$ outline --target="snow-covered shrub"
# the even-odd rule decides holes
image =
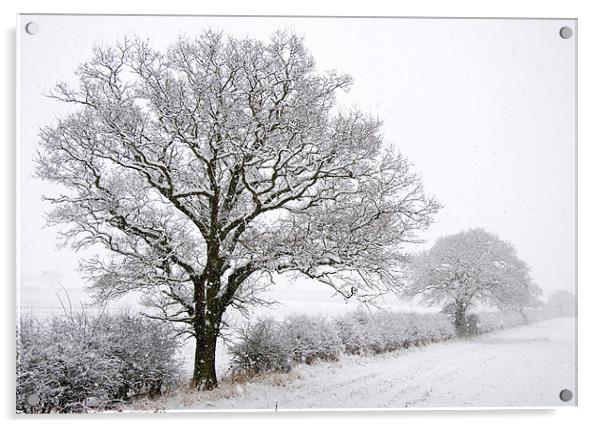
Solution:
[[[17,410],[34,413],[57,412],[81,412],[87,407],[109,408],[119,401],[141,393],[159,394],[162,387],[176,380],[178,375],[176,356],[178,344],[173,337],[173,332],[167,327],[151,320],[122,315],[116,316],[105,315],[90,317],[84,314],[77,314],[66,317],[57,317],[44,321],[29,317],[20,318],[17,342]]]
[[[429,314],[425,314],[398,312],[390,312],[390,317],[397,321],[393,324],[400,335],[401,344],[405,348],[411,345],[423,345],[431,342],[431,339],[433,327],[430,325],[431,321]],[[386,325],[382,327],[386,328]]]
[[[289,371],[293,363],[305,363],[310,364],[318,360],[335,360],[338,356],[342,345],[333,326],[324,318],[305,315],[293,315],[280,322],[274,320],[270,318],[261,319],[251,324],[243,331],[241,340],[230,347],[231,365],[235,371],[245,370],[254,373],[262,371]]]
[[[336,317],[333,323],[346,353],[351,354],[363,354],[371,352],[377,352],[382,346],[383,339],[380,337],[379,330],[372,315],[365,311],[361,310],[357,310]]]
[[[400,317],[393,313],[388,311],[382,311],[372,315],[368,314],[365,321],[367,327],[366,331],[369,335],[366,342],[369,346],[369,351],[375,353],[389,352],[401,348],[409,338],[405,323]]]
[[[332,325],[323,317],[315,317],[301,314],[287,317],[279,326],[281,330],[280,333],[286,349],[292,360],[298,363],[306,363],[310,364],[317,360],[336,360],[341,349],[341,341]]]
[[[181,362],[177,359],[177,354],[180,343],[176,338],[171,325],[141,317],[123,314],[115,317],[104,317],[103,320],[108,336],[107,350],[110,356],[118,358],[120,363],[119,370],[121,377],[121,382],[117,398],[126,399],[134,395],[147,394],[152,397],[160,395],[163,389],[174,385],[179,381]]]
[[[435,341],[448,339],[454,336],[454,327],[447,316],[440,314],[424,314],[388,311],[378,311],[373,314],[362,310],[358,310],[335,318],[334,325],[343,344],[346,353],[355,354],[377,353],[388,352],[414,345],[420,345]]]
[[[409,313],[386,311],[380,311],[370,316],[369,325],[372,327],[368,330],[376,343],[370,343],[370,351],[374,353],[389,352],[418,343],[426,338],[420,333],[422,327],[418,318],[417,314]]]
[[[355,311],[336,317],[333,322],[339,338],[343,345],[344,352],[348,354],[352,354],[356,355],[365,353],[368,347],[368,319],[364,312],[360,311]]]
[[[421,335],[426,337],[427,341],[436,342],[449,339],[455,336],[456,333],[453,324],[448,317],[443,314],[437,313],[432,313],[428,314],[419,314],[419,320],[422,326],[421,329]]]
[[[21,411],[46,413],[50,411],[69,412],[82,411],[85,400],[93,398],[102,402],[109,401],[118,391],[121,380],[119,369],[120,364],[117,358],[111,358],[106,355],[101,343],[92,336],[93,328],[85,318],[55,319],[45,323],[32,317],[20,319],[20,328],[17,345],[16,388],[17,409]]]
[[[505,329],[519,326],[525,323],[524,318],[518,312],[512,311],[499,311],[497,312],[486,312],[475,314],[476,318],[476,326],[475,330],[476,334],[481,334],[497,330]]]
[[[231,356],[231,366],[236,370],[246,370],[256,373],[262,371],[268,371],[272,370],[283,371],[288,371],[291,366],[291,358],[284,340],[282,336],[282,330],[280,324],[271,318],[263,318],[247,326],[242,332],[241,340],[229,347],[229,352]]]

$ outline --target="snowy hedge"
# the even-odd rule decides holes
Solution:
[[[229,348],[233,371],[246,370],[254,374],[263,371],[289,371],[295,363],[311,363],[317,360],[335,360],[340,353],[358,355],[377,354],[449,339],[456,336],[452,318],[448,314],[438,313],[414,313],[387,311],[368,312],[362,309],[335,317],[332,321],[321,317],[302,315],[291,316],[280,322],[270,318],[259,320],[249,325],[242,333],[240,340]],[[484,334],[492,331],[520,326],[528,322],[535,322],[542,319],[542,310],[527,310],[523,315],[513,311],[485,312],[467,315],[468,328],[471,335]]]
[[[310,364],[317,360],[332,360],[336,359],[341,348],[341,342],[335,330],[325,317],[318,316],[300,315],[288,316],[280,326],[281,333],[284,340],[285,346],[293,362]]]
[[[473,334],[482,334],[498,330],[520,326],[525,324],[525,320],[522,315],[517,312],[511,311],[500,311],[498,312],[483,312],[469,316],[469,322],[472,317],[474,326],[470,326]]]
[[[280,322],[272,319],[262,319],[248,326],[242,333],[241,340],[229,348],[233,370],[247,370],[252,372],[269,371],[287,371],[296,363],[311,363],[318,360],[336,360],[340,353],[361,354],[389,352],[404,347],[448,339],[454,335],[454,329],[449,318],[441,314],[422,314],[381,311],[374,314],[364,311],[356,311],[337,317],[331,321],[324,318],[305,315],[291,316]]]
[[[427,314],[381,311],[371,314],[365,311],[358,310],[335,318],[334,325],[343,344],[346,353],[353,354],[379,353],[388,352],[412,345],[419,345],[451,338],[454,334],[454,328],[449,318],[442,314]]]
[[[341,348],[341,343],[334,328],[325,318],[306,315],[293,315],[280,322],[269,318],[261,319],[243,329],[241,340],[229,348],[233,369],[238,370],[246,370],[256,373],[262,371],[289,371],[294,363],[305,363],[310,364],[318,360],[333,360],[337,358]]]
[[[240,341],[229,348],[232,362],[232,367],[238,370],[248,370],[257,372],[274,370],[279,371],[289,371],[292,361],[287,351],[286,346],[282,338],[280,324],[270,318],[261,319],[247,327],[242,333],[242,337]]]
[[[80,412],[90,408],[109,408],[116,403],[139,394],[157,395],[166,387],[176,382],[179,378],[178,343],[170,327],[145,318],[122,315],[89,317],[83,313],[67,317],[57,317],[44,321],[30,317],[20,318],[17,342],[17,410],[31,413],[60,412]]]

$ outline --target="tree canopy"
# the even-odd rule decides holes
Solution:
[[[512,244],[502,240],[494,234],[481,229],[472,229],[438,239],[432,248],[416,256],[411,266],[411,279],[404,293],[410,296],[419,296],[423,302],[431,306],[443,304],[454,313],[457,329],[462,330],[465,322],[464,317],[467,311],[477,304],[496,306],[503,309],[514,309],[522,312],[524,307],[533,306],[541,292],[531,279],[527,264],[518,258]]]
[[[215,387],[214,350],[226,308],[256,303],[254,291],[261,276],[291,271],[323,282],[345,296],[366,298],[399,284],[397,271],[407,258],[404,246],[419,239],[416,233],[428,227],[440,205],[424,193],[420,178],[410,170],[409,161],[382,140],[379,121],[354,108],[337,107],[336,94],[350,89],[351,77],[331,71],[319,73],[300,36],[279,32],[266,42],[207,31],[195,39],[181,38],[164,51],[155,50],[147,40],[128,40],[113,46],[95,48],[92,59],[76,69],[77,86],[59,83],[50,96],[77,109],[41,131],[37,174],[64,187],[64,193],[47,197],[54,207],[48,216],[50,224],[63,224],[62,238],[76,248],[102,247],[106,250],[80,264],[97,299],[111,299],[136,290],[143,295],[151,316],[181,324],[197,341],[194,382]]]

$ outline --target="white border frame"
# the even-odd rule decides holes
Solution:
[[[579,408],[564,408],[556,410],[455,410],[399,412],[395,411],[316,413],[296,412],[277,416],[268,413],[204,414],[136,415],[151,425],[166,423],[164,416],[179,419],[202,418],[205,423],[219,423],[248,424],[252,427],[284,423],[295,427],[317,422],[333,423],[336,417],[338,422],[365,424],[367,419],[376,418],[391,424],[412,423],[409,419],[426,416],[432,425],[447,424],[505,426],[517,419],[532,424],[534,418],[544,418],[548,426],[582,425],[600,418],[595,412],[599,395],[598,387],[600,379],[598,332],[597,308],[601,298],[596,262],[597,249],[601,234],[599,216],[601,204],[595,197],[602,182],[601,169],[598,165],[600,154],[599,103],[602,96],[600,79],[602,59],[599,54],[599,42],[602,38],[601,16],[594,2],[578,1],[540,1],[528,3],[524,1],[486,2],[458,0],[454,2],[434,1],[393,4],[381,2],[306,1],[302,3],[285,5],[279,1],[214,3],[174,1],[148,1],[136,4],[115,0],[105,0],[98,4],[69,0],[13,2],[9,0],[2,3],[2,18],[4,34],[3,89],[2,120],[5,143],[2,147],[4,208],[2,212],[2,235],[6,237],[0,258],[5,279],[5,322],[4,337],[8,344],[3,355],[8,380],[3,388],[2,401],[6,406],[4,414],[12,419],[14,402],[14,295],[15,273],[14,269],[15,133],[15,50],[15,14],[19,12],[54,13],[87,13],[134,14],[142,12],[152,14],[327,15],[463,17],[575,17],[579,19],[579,138],[579,200],[578,204],[579,246],[578,273],[581,285],[580,292],[579,368],[581,373],[579,385]],[[96,425],[107,417],[116,420],[110,415],[88,416],[85,423]],[[61,423],[67,419],[80,420],[76,417],[58,416],[52,422],[46,418],[42,423]],[[40,418],[29,418],[28,424]]]

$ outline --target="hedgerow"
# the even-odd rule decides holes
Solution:
[[[336,317],[332,320],[304,315],[289,316],[283,322],[268,318],[259,320],[247,326],[241,333],[241,339],[229,347],[233,371],[247,370],[252,372],[271,371],[288,371],[294,364],[302,363],[311,364],[316,361],[325,360],[336,360],[341,353],[354,354],[375,354],[392,351],[413,345],[421,345],[454,337],[454,330],[449,318],[442,314],[424,314],[383,311],[372,314],[366,311],[359,310]]]
[[[320,360],[337,360],[340,354],[363,355],[378,354],[450,339],[456,336],[453,320],[447,313],[418,313],[387,311],[377,311],[373,313],[365,310],[356,310],[333,318],[329,320],[321,316],[297,315],[288,317],[282,321],[277,321],[271,318],[264,318],[248,325],[241,333],[240,340],[229,347],[232,369],[235,373],[243,371],[253,374],[268,371],[288,372],[294,364],[304,363],[311,364]],[[469,335],[476,335],[518,326],[529,322],[541,320],[542,316],[541,311],[532,310],[522,314],[511,311],[474,313],[467,316]]]
[[[126,314],[90,316],[81,313],[43,320],[28,316],[20,317],[17,339],[17,378],[16,405],[18,411],[33,413],[62,412],[81,412],[90,409],[108,409],[120,402],[141,395],[157,396],[179,380],[181,364],[178,359],[179,342],[170,326],[145,318]]]

